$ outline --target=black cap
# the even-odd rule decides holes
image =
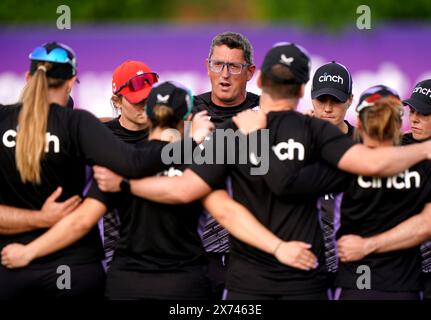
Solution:
[[[427,115],[431,114],[431,79],[427,79],[420,82],[416,85],[409,99],[403,101],[404,104],[408,105],[414,109],[420,114]]]
[[[299,83],[304,84],[308,82],[310,70],[310,59],[305,49],[292,43],[282,42],[274,45],[266,54],[260,71],[273,80],[282,83]],[[274,65],[285,65],[292,73],[295,79],[280,79],[272,77],[269,72]]]
[[[352,94],[352,78],[350,73],[344,65],[337,63],[334,61],[324,65],[317,69],[314,75],[312,83],[311,96],[313,100],[323,95],[328,95],[333,96],[342,102],[346,102]]]
[[[175,117],[179,120],[184,119],[189,115],[192,109],[193,105],[193,96],[191,93],[191,91],[182,85],[176,82],[168,81],[169,82],[158,83],[154,85],[148,97],[146,105],[146,113],[150,119],[154,119],[154,107],[158,105],[162,105],[167,106],[173,109]]]
[[[384,85],[376,85],[367,89],[361,94],[356,110],[358,113],[365,109],[366,108],[373,105],[373,102],[380,99],[385,97],[392,96],[400,100],[400,98],[397,92],[393,89]]]
[[[52,64],[52,68],[46,71],[46,75],[51,78],[69,79],[76,75],[77,71],[76,66],[76,61],[75,54],[71,48],[63,44],[56,42],[50,42],[44,44],[41,46],[34,49],[32,53],[30,53],[29,57],[31,61],[30,66],[30,74],[33,75],[37,69],[40,62],[42,61],[51,62]],[[55,49],[59,50],[63,50],[67,54],[64,57],[65,61],[60,61],[55,54]],[[41,50],[45,49],[45,55]],[[54,50],[53,54],[50,53]]]

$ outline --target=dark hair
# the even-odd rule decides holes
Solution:
[[[299,96],[302,84],[296,83],[285,83],[275,80],[278,79],[282,79],[285,81],[294,80],[295,78],[292,72],[286,67],[280,64],[272,66],[267,72],[261,74],[262,80],[262,89],[266,92],[272,97],[276,99],[299,98]]]
[[[364,132],[368,134],[371,138],[379,141],[392,140],[395,144],[399,144],[401,139],[402,111],[402,104],[400,100],[393,96],[388,96],[375,101],[372,106],[365,108],[358,114],[361,121]],[[354,135],[358,136],[357,131]]]
[[[230,32],[227,32],[216,35],[213,39],[211,45],[209,54],[208,59],[211,59],[215,46],[220,46],[225,45],[231,49],[241,49],[243,52],[245,61],[249,64],[253,64],[253,49],[249,41],[246,37],[239,33]]]

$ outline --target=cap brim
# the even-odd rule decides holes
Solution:
[[[317,90],[313,91],[312,90],[311,95],[312,99],[315,99],[323,95],[328,95],[336,97],[336,98],[342,102],[346,102],[348,100],[349,96],[349,95],[342,91],[335,88],[328,87]]]
[[[403,104],[411,107],[417,111],[419,113],[424,115],[428,115],[431,114],[431,106],[419,100],[413,99],[415,98],[411,98],[409,99],[403,100]]]
[[[123,92],[118,93],[126,97],[127,100],[132,103],[135,104],[139,103],[148,98],[149,94],[151,91],[152,87],[147,87],[147,88],[134,92],[129,91],[128,89]]]

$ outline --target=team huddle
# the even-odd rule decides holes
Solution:
[[[77,64],[73,49],[56,42],[46,43],[30,52],[30,66],[20,101],[13,105],[0,105],[0,174],[2,181],[0,188],[0,300],[35,299],[77,299],[316,300],[340,299],[415,300],[431,298],[431,279],[426,259],[431,228],[431,79],[420,81],[406,100],[402,100],[395,90],[383,84],[374,84],[362,93],[355,108],[358,117],[355,127],[345,119],[348,108],[353,104],[352,77],[347,67],[334,61],[320,66],[312,77],[312,108],[305,115],[296,111],[310,77],[310,57],[305,49],[293,43],[279,42],[269,49],[258,72],[253,61],[253,48],[242,34],[227,32],[214,36],[206,64],[212,91],[194,96],[187,87],[174,81],[163,81],[145,62],[126,60],[113,72],[111,103],[119,115],[111,119],[98,119],[86,111],[74,108],[70,93],[77,79]],[[247,84],[255,74],[261,96],[247,91]],[[411,132],[402,133],[403,113],[408,107]],[[68,276],[59,281],[59,270],[68,270]]]

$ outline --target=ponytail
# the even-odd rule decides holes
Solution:
[[[153,109],[152,126],[153,128],[157,127],[164,128],[176,128],[180,120],[178,120],[174,113],[173,109],[171,107],[163,105],[156,105]]]
[[[398,98],[390,96],[378,100],[370,107],[366,108],[359,114],[364,132],[368,134],[370,138],[375,139],[379,141],[392,140],[394,144],[399,144],[401,139],[402,109],[401,102]]]
[[[44,156],[49,107],[48,96],[48,80],[46,73],[52,64],[45,62],[41,62],[35,72],[30,78],[22,93],[21,99],[22,105],[18,119],[15,156],[16,160],[16,165],[23,183],[27,182],[41,184],[41,162]]]

